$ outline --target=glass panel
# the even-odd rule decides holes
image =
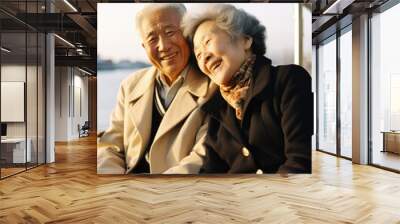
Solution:
[[[352,158],[352,34],[351,30],[343,34],[340,38],[340,70],[341,68],[340,77],[340,103],[341,139],[341,155],[347,157]]]
[[[38,36],[39,39],[38,44],[38,79],[37,77],[38,83],[38,163],[41,164],[45,163],[45,61],[46,57],[45,50],[45,35],[40,33]]]
[[[24,24],[5,14],[0,13],[0,18],[10,22],[2,23],[1,32],[1,97],[1,121],[6,130],[1,140],[2,178],[26,170],[26,163],[30,158],[30,154],[29,145],[26,141],[26,120],[25,116],[26,100],[26,80],[27,68],[26,63],[27,59],[26,48],[26,28]],[[13,4],[8,8],[15,12],[17,17],[20,15],[18,14],[26,9],[26,3],[21,1],[17,4]]]
[[[7,129],[1,141],[1,145],[2,177],[8,176],[21,171],[25,170],[26,161],[30,159],[30,150],[26,151],[26,134],[25,111],[26,69],[26,34],[21,32],[22,33],[1,33],[1,43],[2,47],[8,49],[7,51],[1,50],[1,119],[3,126],[5,123]]]
[[[28,168],[32,167],[37,165],[37,156],[38,158],[37,149],[37,134],[38,130],[37,117],[38,113],[37,112],[37,97],[37,80],[38,66],[37,68],[38,59],[37,55],[38,51],[37,46],[38,37],[36,32],[27,33],[28,42],[28,52],[27,72],[27,93],[26,97],[27,105],[27,141],[31,152],[28,161]]]
[[[0,12],[0,19],[7,22],[0,22],[1,44],[1,71],[2,103],[0,109],[2,113],[2,143],[0,146],[0,174],[1,178],[22,171],[39,163],[44,163],[45,159],[45,78],[44,72],[45,58],[45,35],[39,33],[31,27],[22,22],[27,18],[31,24],[36,24],[34,13],[45,13],[45,0],[39,1],[1,1],[0,6],[20,20]]]
[[[392,8],[380,14],[375,14],[371,20],[372,26],[372,69],[371,86],[372,90],[371,109],[372,128],[371,132],[372,136],[372,163],[394,169],[400,170],[400,105],[399,101],[400,89],[400,65],[398,59],[398,53],[400,50],[400,33],[393,27],[398,27],[398,21],[400,21],[400,3]]]
[[[332,41],[325,44],[319,46],[318,51],[318,61],[319,65],[318,70],[318,101],[319,107],[318,116],[318,146],[320,150],[326,151],[332,153],[336,153],[336,39],[334,36]]]
[[[38,155],[38,151],[37,134],[38,130],[37,117],[38,113],[37,109],[38,99],[37,101],[38,96],[37,92],[38,68],[37,66],[38,62],[38,33],[34,30],[28,29],[27,32],[27,80],[26,84],[27,88],[26,100],[27,108],[27,142],[28,146],[27,149],[31,151],[30,156],[28,160],[27,167],[29,168],[37,166]],[[38,5],[36,1],[31,2],[27,2],[27,10],[28,16],[38,12]],[[30,23],[37,24],[37,16],[31,17],[31,16],[27,18]]]
[[[317,100],[316,93],[316,84],[317,80],[316,78],[317,74],[316,70],[317,58],[317,54],[316,49],[317,49],[315,45],[313,45],[312,48],[312,86],[313,98],[313,102],[314,108],[313,106],[314,112],[313,111],[314,116],[313,120],[314,119],[313,123],[314,127],[313,126],[314,132],[314,133],[312,137],[312,149],[315,150],[316,148],[316,134],[315,134],[317,129],[316,128],[317,122],[316,117],[317,105],[316,98]]]

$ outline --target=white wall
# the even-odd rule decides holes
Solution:
[[[1,69],[1,81],[20,82],[24,82],[26,86],[26,108],[25,105],[25,101],[21,112],[25,114],[26,111],[26,121],[20,122],[7,122],[7,137],[12,138],[24,138],[25,134],[30,140],[31,145],[30,146],[32,154],[32,161],[35,162],[38,157],[40,163],[44,163],[44,124],[45,124],[43,111],[44,107],[44,96],[43,75],[41,66],[27,66],[19,64],[2,64]],[[10,108],[1,108],[2,111],[7,110],[13,110]],[[37,152],[40,155],[37,157]],[[2,96],[3,98],[8,96]],[[6,111],[9,112],[13,111]]]
[[[1,81],[11,81],[26,82],[25,78],[26,74],[26,68],[28,72],[28,74],[33,73],[33,69],[36,74],[36,67],[31,66],[25,67],[25,65],[2,65],[1,68]],[[7,122],[7,136],[10,137],[25,137],[25,122]],[[34,93],[30,92],[26,93],[28,97],[36,97],[36,89]],[[32,121],[30,120],[34,119],[29,116],[32,115],[28,113],[28,121]],[[7,110],[7,108],[1,108],[1,110]],[[32,100],[27,99],[27,102],[31,102]],[[33,84],[36,85],[36,83]]]
[[[1,68],[1,80],[4,81],[20,81],[25,82],[25,76],[26,72],[25,69],[26,69],[24,64],[24,66],[20,65],[2,65]],[[12,123],[7,123],[7,137],[25,137],[25,123],[23,122],[10,122]],[[5,110],[8,108],[1,108],[1,110]]]
[[[69,114],[68,110],[69,106],[69,96],[68,96],[70,80],[69,71],[68,67],[56,67],[55,70],[55,141],[68,141],[68,120]]]
[[[83,125],[85,121],[88,121],[88,78],[86,77],[81,76],[83,73],[76,69],[74,69],[74,80],[73,84],[74,88],[73,96],[74,102],[73,101],[74,106],[72,111],[72,115],[73,119],[71,121],[71,125],[72,129],[71,130],[71,134],[74,138],[78,137],[79,133],[78,132],[78,123],[81,127]]]
[[[88,119],[88,78],[83,76],[83,73],[75,68],[69,67],[56,67],[55,114],[55,122],[56,126],[55,141],[67,141],[78,138],[78,124],[83,125]]]

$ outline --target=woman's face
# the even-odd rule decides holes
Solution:
[[[218,85],[227,85],[233,76],[239,69],[247,57],[250,57],[250,50],[252,39],[248,37],[240,37],[233,40],[227,32],[219,28],[214,21],[205,21],[199,25],[194,35],[193,41],[194,47],[194,51],[199,67],[202,71],[204,73],[209,76],[212,81]]]

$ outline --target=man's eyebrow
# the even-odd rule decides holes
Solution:
[[[180,28],[178,26],[170,24],[164,26],[161,28],[166,29],[175,29],[179,30]]]
[[[155,31],[151,31],[149,32],[144,36],[147,38],[153,35],[155,35]]]
[[[172,28],[180,30],[179,29],[179,27],[175,25],[171,24],[167,24],[165,25],[161,24],[159,25],[163,28],[162,29]],[[151,31],[145,34],[145,36],[146,38],[152,35],[155,35],[157,32],[155,30],[151,30]]]

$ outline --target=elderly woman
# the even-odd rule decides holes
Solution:
[[[197,63],[202,72],[220,87],[220,91],[201,108],[210,115],[208,134],[205,144],[207,149],[204,164],[200,172],[204,173],[311,173],[311,138],[313,131],[313,99],[311,89],[311,79],[309,75],[302,67],[295,65],[273,66],[270,59],[263,56],[266,52],[265,39],[265,27],[253,16],[233,6],[224,4],[213,5],[206,13],[194,18],[185,17],[183,25],[184,33],[188,38],[192,45]]]

